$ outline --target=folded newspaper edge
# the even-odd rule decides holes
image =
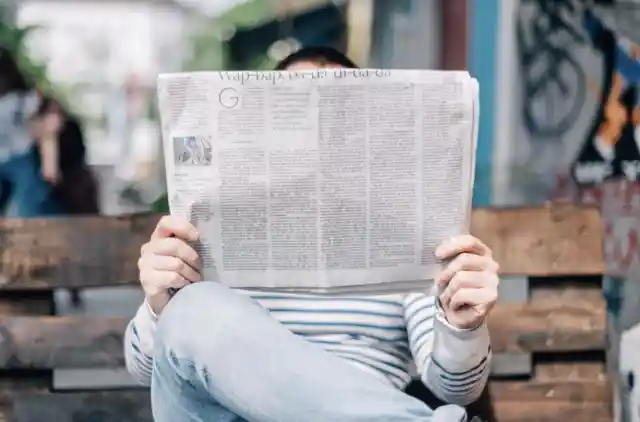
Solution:
[[[388,294],[419,292],[430,294],[436,294],[437,290],[433,279],[421,280],[401,282],[396,281],[387,283],[370,284],[349,286],[342,286],[326,288],[321,287],[317,288],[271,288],[267,289],[263,288],[245,288],[245,290],[257,290],[262,291],[266,290],[275,292],[295,294],[300,294],[324,296],[351,296],[355,295],[362,296],[376,296]]]
[[[367,89],[383,91],[401,84],[413,87],[428,83],[430,88],[455,81],[464,86],[453,94],[462,98],[461,107],[470,106],[469,119],[463,130],[460,198],[466,209],[457,211],[463,213],[464,222],[453,235],[469,232],[479,120],[479,84],[467,72],[363,69],[355,70],[326,70],[287,72],[202,72],[159,75],[158,90],[165,155],[168,192],[171,213],[189,218],[201,232],[201,241],[194,245],[205,261],[204,279],[221,282],[235,288],[318,295],[376,295],[417,291],[432,292],[438,288],[433,281],[443,265],[434,260],[431,264],[380,268],[361,268],[340,273],[329,281],[328,270],[299,271],[268,269],[254,270],[250,259],[245,261],[247,268],[236,267],[234,271],[224,268],[220,270],[226,245],[222,230],[221,169],[226,164],[216,158],[224,149],[219,145],[226,141],[224,152],[234,151],[233,140],[224,139],[233,130],[241,131],[241,127],[228,127],[236,116],[241,116],[244,99],[254,107],[265,107],[263,114],[268,112],[264,104],[256,106],[256,100],[250,96],[260,95],[273,103],[273,97],[287,91],[318,96],[317,87],[329,86],[324,92],[337,92],[332,99],[339,98],[344,87],[363,86]],[[178,148],[189,142],[205,145],[198,162],[187,163],[180,158]],[[257,145],[267,140],[268,131],[263,127],[262,132],[253,138]],[[268,91],[279,84],[288,87],[274,94]],[[424,95],[421,103],[411,105],[415,108],[427,106]],[[416,148],[422,146],[414,132]],[[239,166],[253,165],[239,159]],[[269,173],[265,190],[270,191]],[[239,214],[245,209],[239,206],[235,211]],[[281,142],[272,136],[268,142]],[[270,147],[261,145],[265,152]],[[244,233],[250,237],[257,233]],[[243,125],[247,120],[237,120]],[[320,113],[314,109],[308,113]],[[370,229],[367,225],[367,237]]]

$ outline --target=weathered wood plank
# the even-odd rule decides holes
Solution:
[[[492,381],[491,390],[498,422],[539,422],[553,420],[581,421],[592,420],[604,422],[610,420],[609,402],[611,396],[606,382],[563,382],[559,380],[543,382],[533,381],[514,382]],[[43,420],[78,422],[113,421],[124,422],[151,422],[150,403],[147,391],[116,391],[81,393],[13,393],[3,394],[3,404],[10,409],[5,414],[6,422],[39,422]],[[562,419],[555,418],[563,415]]]
[[[612,389],[605,375],[604,363],[544,363],[537,366],[533,379],[526,381],[491,381],[490,386],[491,396],[498,422],[524,422],[560,420],[575,421],[611,421]]]
[[[122,351],[123,334],[128,320],[124,318],[80,316],[66,317],[0,317],[0,368],[35,368],[40,369],[98,367],[122,367],[124,361]],[[605,313],[604,302],[601,297],[585,302],[567,303],[561,297],[521,304],[498,304],[489,319],[493,348],[496,353],[513,352],[542,352],[603,350],[605,334]]]
[[[543,207],[538,207],[511,209],[475,209],[472,215],[472,233],[485,242],[492,248],[497,261],[501,264],[501,272],[506,275],[550,276],[571,275],[594,275],[603,274],[605,270],[602,247],[604,234],[603,223],[598,210],[594,208],[577,207],[570,205],[551,205]]]
[[[547,362],[543,363],[538,363],[535,368],[534,378],[536,382],[551,382],[555,381],[572,382],[601,382],[607,380],[607,370],[604,362]]]
[[[522,401],[509,401],[503,402],[497,401],[493,404],[497,422],[549,422],[553,421],[572,422],[612,422],[613,418],[609,403],[595,402],[576,403],[568,402],[561,402],[544,400],[528,402]]]
[[[0,315],[45,315],[52,314],[54,310],[54,305],[52,296],[52,292],[45,291],[41,292],[20,292],[20,295],[15,292],[0,292]]]
[[[557,420],[548,418],[557,410],[561,414],[567,415],[569,421],[579,421],[571,414],[584,415],[585,410],[589,410],[594,418],[589,420],[609,420],[608,405],[611,398],[611,392],[607,382],[590,379],[575,379],[571,381],[564,381],[560,378],[546,380],[516,381],[491,381],[491,393],[500,422],[505,421],[536,421]],[[55,416],[55,421],[85,421],[106,420],[140,422],[149,420],[149,399],[146,391],[71,393],[50,393],[46,392],[30,393],[4,390],[4,394],[0,394],[1,402],[5,405],[10,403],[12,418],[6,421],[19,422],[41,421],[41,416],[46,414]],[[565,369],[564,374],[575,370]],[[107,419],[90,419],[98,417]]]
[[[14,421],[12,406],[15,396],[22,394],[44,394],[48,392],[48,383],[45,383],[46,378],[41,376],[37,377],[26,379],[21,378],[17,379],[12,379],[0,378],[0,422],[9,422]],[[3,377],[8,374],[2,374]]]
[[[0,317],[0,368],[31,369],[53,369],[103,367],[124,367],[124,360],[122,347],[124,332],[128,319],[116,317],[64,317]]]
[[[141,215],[100,217],[73,217],[57,219],[0,220],[0,289],[35,289],[85,287],[137,283],[137,262],[141,245],[146,242],[160,216],[148,214]]]
[[[551,402],[594,402],[607,403],[612,399],[610,385],[605,381],[499,381],[491,381],[490,386],[492,397],[496,402],[503,401],[528,402],[546,401]]]
[[[529,402],[542,401],[598,402],[608,403],[612,397],[612,391],[606,375],[604,363],[585,362],[581,363],[543,363],[536,365],[532,379],[515,381],[509,380],[494,380],[490,382],[491,395],[494,401],[524,401]]]
[[[565,303],[580,304],[587,307],[600,307],[603,303],[603,293],[601,285],[588,284],[572,280],[557,282],[552,285],[544,285],[540,286],[532,283],[530,291],[530,301],[560,301]]]
[[[43,421],[72,422],[152,422],[152,418],[148,391],[114,391],[83,393],[22,394],[14,397],[7,413],[8,415],[6,422],[39,422]]]
[[[0,289],[32,289],[84,287],[135,283],[138,277],[136,265],[141,245],[147,240],[160,216],[149,214],[127,216],[74,217],[58,219],[0,220]],[[604,270],[602,251],[603,228],[598,210],[564,205],[546,207],[514,209],[475,209],[472,215],[472,232],[492,247],[504,275],[529,275],[533,276],[602,274]]]
[[[12,371],[8,373],[0,370],[0,422],[11,421],[11,410],[9,406],[11,399],[8,395],[17,394],[21,392],[45,392],[52,383],[52,370],[43,371]],[[14,315],[27,315],[33,317],[40,315],[48,315],[53,313],[54,307],[53,291],[9,292],[0,292],[0,316],[5,318]],[[3,340],[0,333],[0,354],[2,354]]]
[[[566,301],[563,295],[546,297],[528,303],[516,304],[499,304],[490,315],[488,322],[491,334],[493,350],[497,353],[552,352],[603,350],[605,346],[606,316],[605,301],[601,294],[591,292],[574,301]]]

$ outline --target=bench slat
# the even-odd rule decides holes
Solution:
[[[605,349],[606,317],[606,305],[600,289],[586,289],[570,288],[553,292],[553,290],[535,291],[530,303],[499,303],[491,313],[488,320],[493,350],[497,353],[562,352],[577,351],[599,351]]]
[[[611,421],[608,406],[611,395],[608,384],[604,381],[591,380],[575,381],[532,381],[527,382],[521,381],[492,381],[490,385],[498,422],[523,422],[557,420],[577,421],[594,420],[600,422]],[[151,417],[148,392],[143,390],[77,393],[18,393],[4,398],[12,404],[4,413],[6,422],[39,422],[43,420],[90,422],[97,420],[115,420],[123,422],[151,422]],[[563,419],[556,419],[561,414]]]
[[[540,401],[551,402],[564,402],[568,401],[579,402],[593,402],[606,403],[611,400],[611,388],[607,381],[557,381],[491,381],[491,391],[494,401],[499,402],[536,402]]]
[[[149,394],[145,389],[138,391],[113,391],[82,393],[61,393],[27,394],[18,395],[12,400],[12,406],[5,412],[8,417],[2,422],[39,422],[44,421],[67,422],[86,422],[107,421],[130,422],[152,422]]]
[[[506,275],[549,276],[576,275],[602,275],[605,270],[603,251],[604,226],[598,210],[594,208],[578,207],[571,205],[555,205],[553,206],[520,208],[514,209],[475,209],[472,215],[472,233],[492,248],[497,261],[501,266],[501,272]]]
[[[140,248],[148,239],[160,216],[151,214],[139,214],[127,216],[72,217],[56,219],[0,220],[0,288],[5,290],[86,287],[102,287],[112,285],[138,284],[137,263],[140,253]]]
[[[498,422],[567,421],[590,421],[607,422],[612,421],[611,407],[612,397],[612,390],[605,374],[605,367],[603,363],[586,363],[545,363],[537,365],[533,379],[526,381],[505,381],[495,380],[490,383],[491,396]]]
[[[122,338],[128,319],[116,317],[68,316],[58,317],[0,316],[0,368],[34,368],[49,369],[53,368],[122,367],[124,363],[122,348]],[[591,302],[580,301],[568,304],[559,297],[519,304],[498,304],[490,317],[489,324],[494,352],[499,353],[548,352],[586,350],[603,350],[605,345],[605,315],[603,299],[594,297]]]
[[[37,289],[83,287],[96,287],[137,283],[137,262],[141,245],[146,242],[160,216],[151,214],[140,214],[127,216],[72,217],[56,219],[0,220],[0,289]],[[603,235],[602,221],[596,209],[563,205],[514,209],[475,209],[472,214],[472,232],[492,247],[505,275],[547,276],[552,275],[596,275],[604,273],[604,266],[602,253]]]
[[[613,418],[609,404],[600,402],[574,403],[568,401],[560,402],[542,400],[529,402],[521,401],[511,401],[505,402],[495,401],[494,406],[497,422],[548,422],[552,421],[573,422],[613,422]]]

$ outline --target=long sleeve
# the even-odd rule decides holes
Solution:
[[[435,297],[422,294],[409,294],[405,300],[405,318],[411,351],[422,381],[438,398],[449,404],[467,405],[479,398],[486,384],[490,372],[491,350],[488,330],[485,323],[476,329],[468,330],[457,329],[448,323],[436,305]]]
[[[154,337],[156,328],[157,318],[149,308],[145,301],[139,308],[134,318],[131,320],[126,329],[124,339],[124,351],[126,367],[129,373],[133,376],[134,380],[145,386],[149,386],[151,382],[151,378],[153,363]]]

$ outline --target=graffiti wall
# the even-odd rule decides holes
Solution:
[[[508,6],[510,17],[501,30],[501,37],[512,37],[513,48],[501,51],[503,61],[515,76],[506,79],[507,105],[502,107],[503,113],[510,113],[509,133],[496,137],[494,166],[502,179],[494,183],[502,188],[498,201],[502,205],[538,204],[548,201],[568,201],[594,204],[601,207],[606,225],[605,252],[608,276],[605,282],[605,293],[609,307],[611,347],[608,360],[617,395],[616,420],[620,422],[640,422],[640,383],[635,382],[640,373],[640,358],[637,354],[640,338],[640,3],[631,0],[580,2],[569,0],[517,0]]]
[[[512,200],[524,203],[536,203],[572,193],[571,188],[600,183],[625,171],[632,173],[633,162],[637,162],[638,150],[633,141],[633,129],[624,107],[633,100],[635,87],[624,79],[625,68],[616,68],[615,55],[626,48],[625,40],[617,39],[615,33],[604,23],[603,10],[577,9],[572,1],[521,0],[515,12],[511,37],[515,38],[515,106],[518,112],[514,114],[511,180]],[[629,153],[635,149],[635,156]]]
[[[523,160],[512,172],[512,183],[522,202],[533,203],[550,200],[592,203],[600,206],[607,221],[607,233],[609,276],[640,278],[640,255],[636,217],[640,210],[638,204],[640,169],[640,47],[627,31],[617,31],[621,11],[638,17],[638,35],[640,35],[640,4],[632,8],[627,2],[623,7],[609,0],[605,5],[578,8],[570,1],[521,0],[515,28],[518,50],[518,64],[520,71],[519,118],[515,127],[515,156]]]

